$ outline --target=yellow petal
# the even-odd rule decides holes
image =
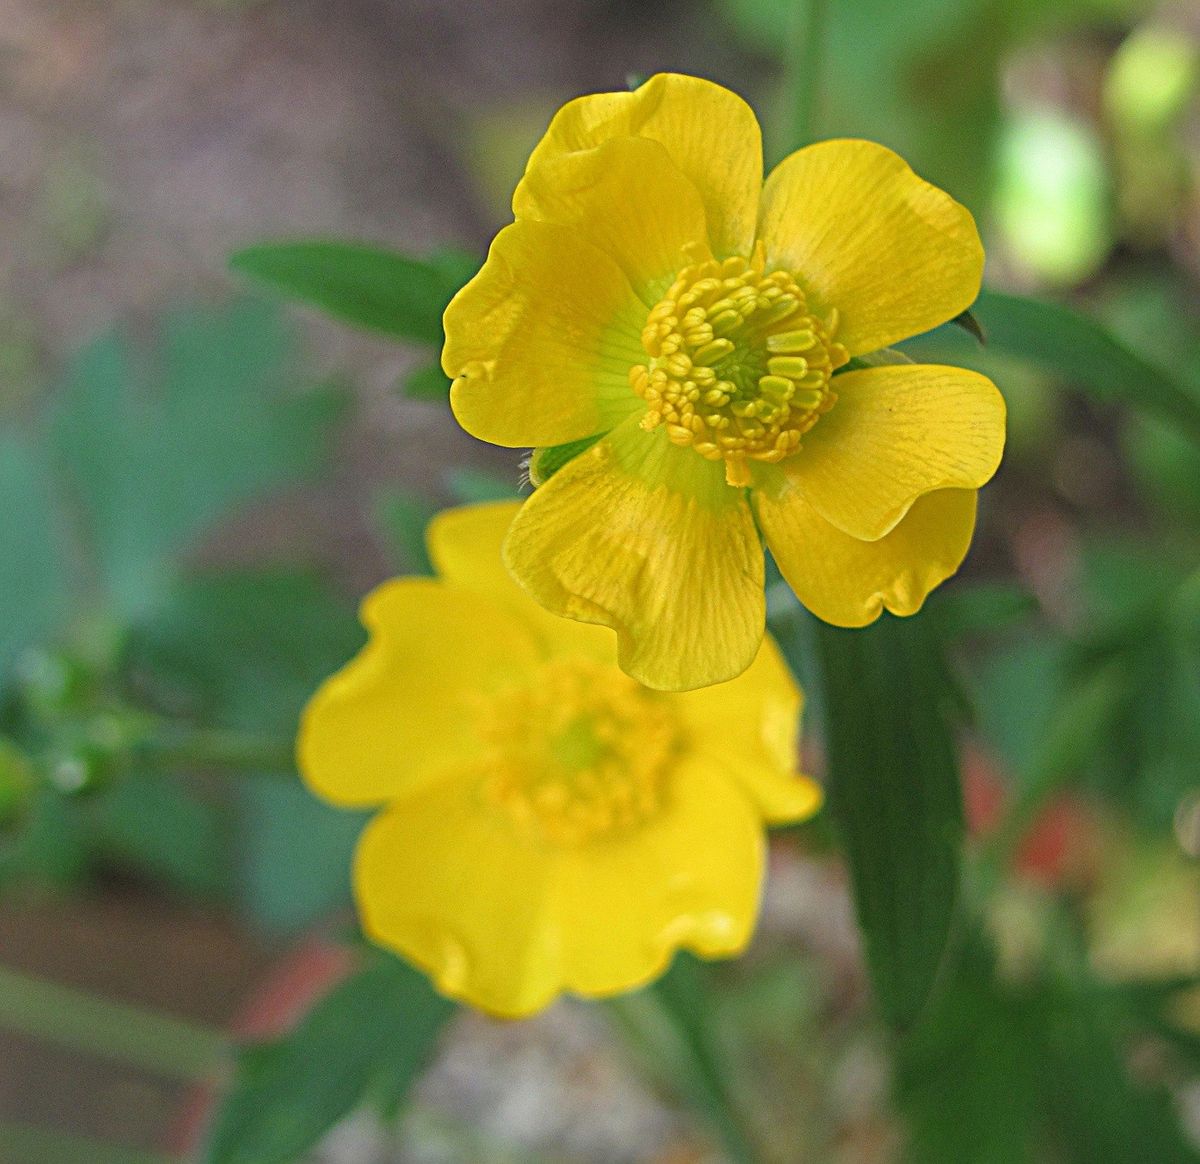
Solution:
[[[649,138],[615,138],[592,150],[552,156],[527,173],[513,197],[516,219],[534,219],[567,225],[618,263],[648,309],[654,307],[683,264],[709,258],[704,206],[695,188],[677,168],[663,146]],[[704,249],[700,255],[685,256],[683,248],[700,244]]]
[[[902,521],[885,538],[869,542],[854,539],[823,520],[793,488],[775,499],[762,490],[754,494],[755,510],[768,545],[782,573],[802,604],[825,622],[854,628],[872,623],[884,609],[898,615],[910,615],[919,610],[929,592],[957,570],[970,545],[975,520],[977,492],[970,490],[941,490],[918,498]]]
[[[759,817],[745,795],[712,764],[696,759],[683,763],[672,780],[664,813],[631,836],[564,853],[557,890],[566,989],[583,996],[601,996],[638,987],[665,971],[675,950],[684,947],[706,957],[730,956],[744,949],[753,932],[761,893],[765,845]]]
[[[775,642],[767,635],[753,664],[741,675],[731,681],[671,696],[671,707],[680,714],[686,726],[689,746],[740,782],[766,821],[776,823],[806,819],[819,809],[823,797],[819,786],[810,778],[797,774],[797,737],[804,698]]]
[[[563,106],[554,117],[547,132],[530,157],[527,174],[554,156],[592,149],[613,138],[637,136],[661,142],[675,164],[698,191],[705,206],[712,246],[719,256],[751,253],[762,177],[761,133],[753,111],[740,97],[719,85],[691,76],[658,73],[633,92],[602,93],[581,97]]]
[[[369,824],[359,842],[354,871],[355,893],[365,932],[377,942],[404,955],[428,973],[439,990],[494,1014],[513,1017],[529,1014],[547,1005],[562,990],[562,942],[571,937],[561,932],[555,916],[554,856],[523,842],[508,821],[481,801],[477,778],[460,774],[440,781],[392,805]]]
[[[969,307],[978,294],[985,258],[971,212],[940,190],[919,178],[897,154],[871,141],[833,140],[809,146],[789,156],[771,172],[764,187],[759,232],[766,244],[769,264],[794,272],[820,312],[836,307],[842,320],[836,337],[853,355],[879,349],[943,323]]]
[[[618,265],[567,227],[525,220],[502,229],[494,240],[483,268],[452,300],[444,316],[446,340],[442,356],[443,369],[454,380],[450,403],[461,426],[482,440],[513,447],[561,444],[607,430],[642,404],[628,384],[629,367],[646,361],[640,338],[647,312]]]
[[[368,643],[355,658],[320,687],[303,713],[298,742],[298,763],[304,779],[313,792],[337,804],[355,806],[379,803],[429,779],[449,767],[475,758],[478,746],[470,729],[472,698],[534,667],[540,657],[535,640],[525,627],[499,606],[478,595],[427,579],[401,578],[382,585],[363,602],[362,619],[371,635]]]
[[[918,496],[943,488],[978,489],[990,479],[999,465],[1005,438],[1005,403],[989,379],[966,369],[924,365],[891,365],[850,372],[833,378],[837,401],[806,436],[798,452],[777,468],[760,474],[763,481],[782,473],[823,518],[846,533],[866,541],[881,538],[898,523]]]
[[[706,956],[730,955],[744,948],[753,930],[762,886],[764,842],[757,816],[746,797],[713,767],[692,761],[676,772],[663,814],[633,833],[565,849],[533,843],[478,794],[478,776],[462,775],[440,781],[394,804],[367,826],[355,861],[355,890],[366,933],[424,968],[442,992],[501,1017],[524,1017],[544,1007],[564,991],[595,998],[634,989],[660,974],[681,946]]]
[[[616,638],[608,628],[582,623],[550,613],[538,604],[516,582],[501,560],[501,546],[521,503],[504,501],[441,510],[430,522],[427,533],[430,556],[441,578],[452,585],[480,593],[513,614],[534,633],[546,656],[582,655],[607,663],[616,664]]]
[[[517,580],[540,603],[555,614],[612,627],[617,631],[620,667],[647,686],[664,690],[684,690],[730,679],[747,669],[758,651],[764,628],[763,556],[750,511],[741,491],[725,486],[723,467],[669,442],[661,431],[645,433],[635,417],[569,463],[533,494],[516,517],[504,547],[505,561]]]

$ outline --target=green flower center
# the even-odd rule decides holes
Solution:
[[[669,772],[682,740],[679,722],[662,696],[643,687],[614,667],[583,659],[563,659],[546,662],[532,683],[500,692],[481,709],[477,726],[485,748],[485,798],[498,807],[531,839],[559,846],[575,846],[610,836],[630,833],[658,814],[664,806]]]
[[[724,460],[727,483],[738,487],[750,484],[749,460],[775,463],[796,452],[801,438],[837,400],[831,388],[831,373],[849,359],[845,348],[832,340],[837,324],[836,310],[823,320],[808,312],[805,294],[788,271],[765,272],[765,254],[760,242],[750,257],[700,261],[683,267],[661,301],[650,312],[641,339],[650,361],[630,369],[630,384],[648,406],[641,426],[648,431],[664,424],[671,442],[690,447],[709,460]]]

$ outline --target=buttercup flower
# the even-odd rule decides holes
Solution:
[[[762,182],[761,131],[742,99],[711,82],[658,74],[635,91],[585,96],[562,107],[534,152],[514,197],[515,222],[498,233],[482,271],[454,298],[445,315],[444,369],[454,379],[452,406],[464,429],[493,444],[534,447],[535,492],[514,522],[504,558],[521,585],[549,611],[616,629],[621,667],[648,686],[675,691],[730,679],[753,661],[765,626],[761,535],[800,601],[829,623],[859,627],[887,610],[911,615],[964,558],[975,526],[976,492],[997,469],[1004,438],[1004,403],[990,380],[969,370],[861,358],[952,318],[973,303],[980,285],[984,254],[970,213],[879,144],[847,140],[822,142],[791,154]]]
[[[361,653],[317,692],[304,714],[298,748],[300,769],[312,791],[342,806],[387,805],[365,829],[356,857],[353,883],[367,934],[425,969],[441,991],[503,1016],[527,1016],[565,991],[598,997],[633,988],[660,974],[679,947],[710,957],[740,952],[752,933],[764,874],[764,824],[803,819],[818,809],[821,792],[810,779],[792,774],[801,695],[769,638],[744,674],[730,683],[680,695],[645,689],[620,670],[608,631],[548,615],[519,589],[500,564],[500,545],[518,506],[505,503],[451,510],[434,519],[428,540],[440,578],[400,578],[369,595],[361,613],[371,639]]]

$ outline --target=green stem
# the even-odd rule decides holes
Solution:
[[[125,1062],[168,1077],[190,1080],[208,1080],[229,1056],[229,1044],[222,1034],[186,1021],[101,998],[0,966],[0,1026],[91,1054]]]
[[[19,1161],[23,1164],[80,1164],[85,1161],[89,1164],[171,1164],[171,1158],[160,1154],[121,1147],[54,1130],[39,1128],[23,1124],[0,1122],[0,1160]]]
[[[802,0],[797,6],[795,38],[790,71],[792,103],[791,148],[797,149],[811,143],[816,136],[819,122],[823,53],[827,22],[827,0]]]
[[[137,759],[148,765],[167,768],[203,768],[230,769],[274,775],[292,776],[295,772],[294,746],[291,741],[228,730],[187,728],[168,730],[139,742],[136,748]]]

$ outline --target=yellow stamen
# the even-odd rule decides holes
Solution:
[[[557,846],[577,846],[631,833],[660,812],[667,796],[667,776],[682,741],[678,720],[662,696],[643,687],[616,668],[577,657],[546,662],[533,683],[499,693],[480,706],[476,725],[485,750],[483,794],[532,842]]]
[[[735,256],[722,261],[704,260],[690,248],[685,253],[691,261],[678,274],[662,301],[651,310],[641,339],[650,363],[632,368],[629,383],[649,407],[640,424],[648,431],[665,422],[671,442],[690,446],[706,459],[724,459],[728,485],[741,487],[751,484],[750,459],[774,464],[797,450],[801,437],[837,399],[830,386],[832,373],[849,359],[845,348],[833,340],[839,318],[832,308],[824,318],[809,314],[806,298],[794,276],[786,271],[765,272],[765,250],[759,242],[749,258]]]

